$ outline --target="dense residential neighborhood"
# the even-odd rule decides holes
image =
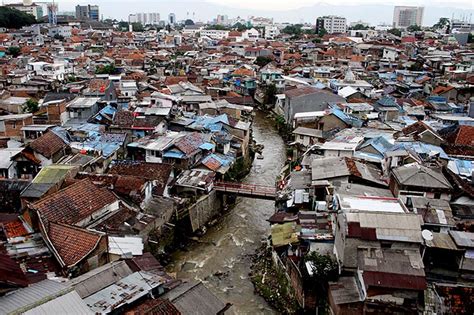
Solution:
[[[231,18],[224,14],[207,23],[176,19],[174,12],[160,20],[160,13],[131,13],[127,22],[101,18],[98,5],[77,5],[74,14],[59,14],[55,3],[24,2],[2,6],[0,34],[0,314],[336,314],[474,314],[474,45],[472,37],[474,24],[444,17],[432,27],[422,26],[423,7],[395,7],[393,27],[374,26],[361,21],[349,24],[344,16],[316,16],[312,24],[279,23],[267,17]],[[9,14],[16,17],[15,23],[5,18]]]

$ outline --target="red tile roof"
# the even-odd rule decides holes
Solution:
[[[64,224],[60,224],[51,222],[49,225],[48,237],[61,259],[64,265],[69,267],[78,263],[90,253],[98,246],[99,242],[103,235],[96,232],[89,231],[85,229],[80,228]]]
[[[55,154],[62,150],[67,148],[69,146],[63,140],[52,131],[48,131],[48,132],[36,139],[30,143],[30,147],[36,152],[42,155],[47,158],[51,158]]]
[[[85,179],[69,186],[33,204],[32,208],[38,212],[44,221],[51,222],[56,222],[70,224],[75,224],[90,216],[104,207],[117,201],[115,195],[106,188],[100,188],[95,185],[89,180]]]
[[[470,146],[474,146],[474,126],[461,125],[458,129],[457,131],[457,135],[454,144],[459,145]]]

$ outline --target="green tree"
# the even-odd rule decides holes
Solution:
[[[211,25],[206,28],[208,30],[229,30],[229,28],[223,25],[217,24],[215,25]]]
[[[134,32],[143,32],[145,30],[143,25],[141,24],[143,23],[138,22],[134,22],[133,24],[132,22],[132,27]]]
[[[124,21],[120,21],[118,24],[118,28],[123,31],[124,31],[128,30],[129,24],[129,23]]]
[[[449,18],[443,17],[441,17],[438,22],[433,25],[433,29],[438,30],[447,28],[447,30],[450,26],[450,23]]]
[[[301,24],[295,24],[293,25],[287,25],[282,31],[282,33],[290,35],[299,35],[303,32],[302,31],[301,29],[303,25]]]
[[[387,31],[387,32],[393,35],[400,37],[401,35],[401,30],[400,30],[396,28],[393,28]]]
[[[321,282],[337,280],[338,276],[338,265],[336,261],[327,255],[322,255],[317,252],[313,251],[306,255],[305,260],[306,262],[310,262],[313,273],[313,277],[317,278]]]
[[[275,103],[276,96],[277,92],[277,88],[276,88],[275,84],[271,84],[267,86],[265,90],[264,101],[265,104],[271,105]]]
[[[16,58],[16,57],[20,55],[21,51],[20,47],[16,46],[10,46],[7,51],[7,54],[12,56]]]
[[[318,35],[320,38],[324,37],[324,35],[328,34],[327,30],[325,28],[321,28],[318,33]]]
[[[472,32],[471,34],[470,32],[468,35],[468,41],[466,42],[470,43],[474,43],[473,36]]]
[[[368,30],[369,28],[368,26],[361,24],[357,24],[355,25],[349,29],[353,30]]]
[[[102,66],[97,68],[95,73],[98,74],[118,74],[119,72],[117,68],[116,68],[114,64],[107,64],[109,65]]]
[[[23,111],[27,113],[34,113],[38,111],[39,110],[39,106],[38,101],[37,101],[33,99],[28,99],[26,103],[25,103],[23,107]]]
[[[233,25],[233,28],[240,32],[242,32],[248,29],[247,26],[239,22],[237,22],[237,23]]]
[[[0,27],[11,28],[18,29],[24,26],[27,26],[36,23],[36,20],[34,16],[9,7],[1,6],[0,9]]]
[[[263,67],[269,63],[273,61],[273,59],[269,57],[260,56],[256,58],[255,64],[259,66],[259,67]]]
[[[55,34],[53,38],[58,40],[63,41],[64,40],[64,36],[63,36],[59,34]]]
[[[411,26],[407,27],[407,31],[412,32],[417,32],[422,31],[421,27],[415,24],[416,25],[409,25]]]

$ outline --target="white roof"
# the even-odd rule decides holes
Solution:
[[[70,102],[67,106],[69,108],[87,108],[91,107],[101,100],[99,99],[101,98],[89,97],[79,97]]]
[[[311,112],[305,112],[297,113],[294,115],[294,119],[301,118],[321,117],[325,116],[326,112],[327,111],[315,111]]]
[[[347,86],[338,91],[338,95],[342,97],[346,98],[358,92],[356,89],[350,86]]]
[[[0,169],[8,169],[11,165],[14,162],[10,159],[19,153],[24,149],[22,148],[6,148],[0,150]]]
[[[143,251],[144,247],[142,238],[138,237],[128,237],[130,236],[122,237],[109,237],[109,253],[121,256],[130,253],[134,256],[139,256],[143,255]]]
[[[399,201],[399,200],[395,198],[375,197],[347,197],[343,196],[345,197],[340,197],[340,203],[342,211],[355,211],[378,212],[403,213],[405,213],[405,209]]]

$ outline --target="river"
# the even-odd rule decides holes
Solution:
[[[238,197],[234,207],[218,220],[216,224],[208,229],[206,234],[200,238],[199,242],[194,243],[183,250],[179,250],[173,254],[171,263],[167,268],[169,272],[176,272],[178,277],[199,280],[203,281],[209,289],[226,303],[233,304],[232,310],[237,314],[276,314],[275,310],[270,307],[263,298],[254,294],[254,288],[249,276],[252,255],[263,240],[269,235],[269,224],[266,220],[274,213],[274,201],[243,198]],[[253,136],[257,143],[264,145],[263,155],[265,159],[254,159],[253,168],[243,182],[248,183],[266,185],[274,185],[277,176],[285,160],[285,149],[284,142],[278,134],[271,119],[266,118],[264,113],[258,111],[253,122]]]

